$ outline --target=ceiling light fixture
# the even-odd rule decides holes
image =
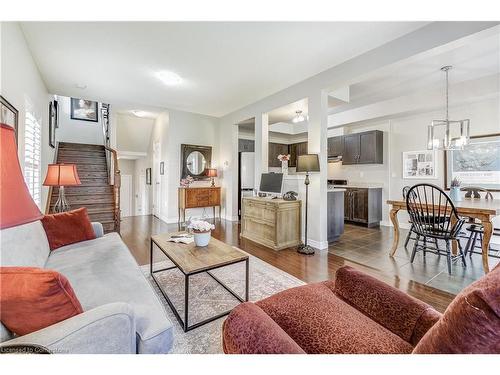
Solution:
[[[305,119],[304,115],[303,115],[301,110],[297,110],[295,113],[296,113],[295,117],[292,120],[293,123],[299,123],[305,121]]]
[[[169,71],[160,71],[155,74],[157,78],[161,80],[165,85],[172,86],[180,84],[182,82],[182,78],[177,74],[173,72]]]
[[[452,66],[445,66],[440,69],[446,74],[446,116],[444,120],[432,120],[431,125],[428,126],[428,143],[427,148],[430,150],[459,150],[464,148],[464,146],[468,145],[470,140],[470,119],[458,120],[449,120],[449,88],[448,73],[452,68]],[[438,138],[435,133],[438,129],[445,133],[442,139]],[[455,128],[456,137],[453,137],[452,132],[453,131],[452,127]]]
[[[146,117],[148,116],[148,112],[140,110],[133,110],[132,112],[135,116],[139,117],[143,118],[141,117]]]

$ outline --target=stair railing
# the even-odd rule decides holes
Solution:
[[[108,181],[109,185],[113,186],[114,210],[114,218],[115,228],[118,233],[120,233],[120,222],[121,218],[120,207],[120,192],[121,178],[117,155],[117,151],[110,147],[110,126],[109,121],[110,105],[103,103],[101,108],[102,116],[103,142],[106,154],[106,160],[108,176]]]

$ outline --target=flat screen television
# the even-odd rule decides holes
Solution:
[[[259,191],[263,193],[276,194],[282,194],[283,173],[263,173],[261,176],[260,186]]]

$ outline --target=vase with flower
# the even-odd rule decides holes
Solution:
[[[280,160],[282,164],[282,172],[284,176],[288,175],[288,163],[290,159],[290,154],[281,154],[279,155],[278,156],[278,160]]]
[[[200,247],[204,247],[208,245],[210,241],[211,235],[211,230],[215,229],[215,225],[203,220],[191,220],[187,228],[193,233],[196,246]]]

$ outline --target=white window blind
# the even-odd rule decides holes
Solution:
[[[40,207],[41,184],[40,179],[41,149],[41,125],[34,115],[26,110],[25,136],[24,139],[25,143],[24,172],[25,181],[28,187],[30,193],[37,205]]]

